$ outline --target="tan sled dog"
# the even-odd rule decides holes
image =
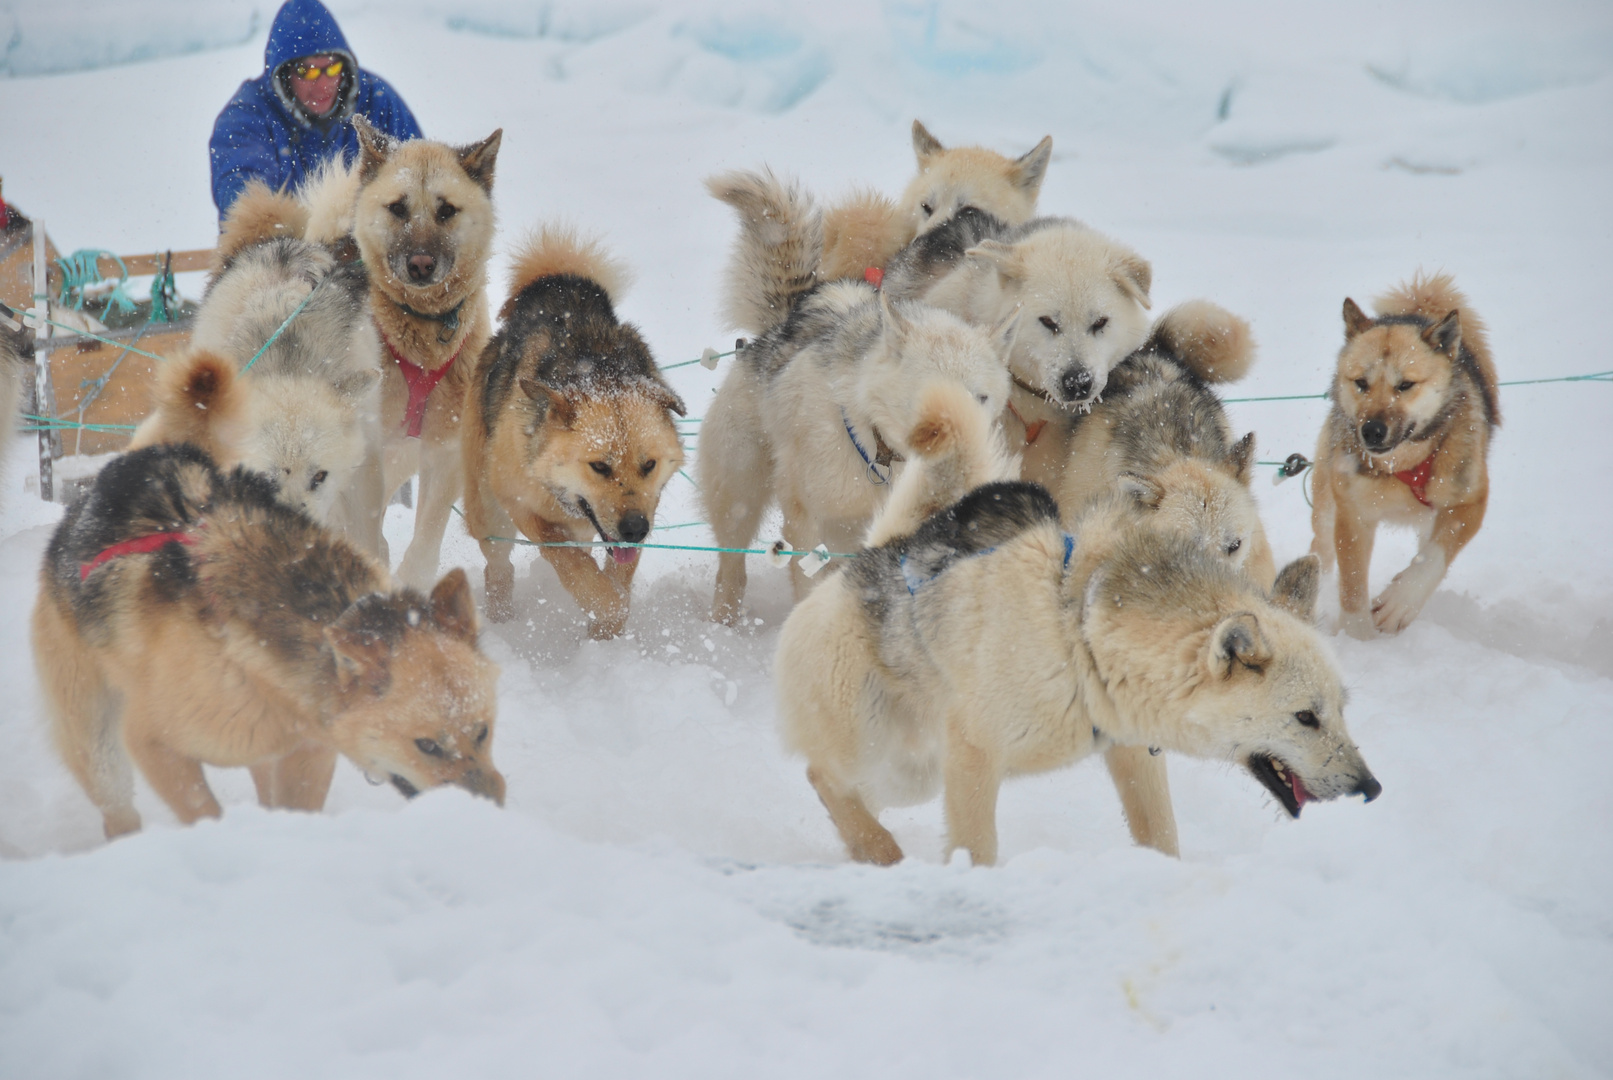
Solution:
[[[1052,501],[1038,485],[1005,481],[980,486],[904,535],[888,517],[914,506],[900,488],[922,482],[922,463],[909,469],[869,535],[883,543],[863,550],[848,568],[797,606],[781,634],[776,669],[785,743],[808,759],[808,776],[855,860],[889,864],[903,853],[876,816],[880,807],[921,802],[944,789],[949,851],[964,847],[977,865],[996,862],[996,795],[1006,776],[1056,768],[1109,748],[1160,749],[1243,764],[1293,817],[1309,802],[1355,792],[1374,799],[1381,789],[1349,739],[1343,720],[1344,688],[1323,643],[1309,624],[1319,574],[1310,556],[1286,567],[1270,597],[1197,541],[1148,523],[1123,495],[1093,504],[1067,535]],[[1161,820],[1138,821],[1137,811],[1162,809],[1120,784],[1134,836],[1171,852],[1176,842],[1167,796]],[[945,437],[925,439],[930,454],[944,449]]]
[[[123,455],[103,469],[90,493],[68,510],[49,545],[33,619],[34,653],[60,750],[77,779],[101,811],[108,838],[140,828],[132,797],[131,759],[183,823],[221,813],[201,766],[250,766],[262,805],[311,810],[322,808],[339,751],[372,778],[390,780],[404,795],[450,783],[502,803],[505,786],[490,757],[498,669],[477,651],[475,614],[463,571],[453,571],[429,595],[391,588],[385,570],[351,545],[277,502],[267,480],[244,469],[222,475],[200,450],[183,445],[153,447]]]
[[[684,461],[672,414],[686,411],[681,399],[667,386],[637,328],[617,320],[613,305],[625,283],[625,272],[594,243],[582,241],[569,230],[550,228],[538,234],[516,255],[510,298],[500,313],[504,326],[483,350],[476,366],[463,429],[467,525],[486,556],[487,612],[495,622],[511,618],[514,577],[509,544],[487,538],[512,535],[513,527],[535,542],[603,540],[640,544],[652,530],[660,493]],[[589,617],[591,637],[608,638],[620,633],[628,617],[631,583],[638,564],[639,548],[609,546],[603,571],[584,549],[545,547],[542,554]]]
[[[502,130],[477,143],[458,148],[422,139],[398,143],[355,116],[361,151],[355,166],[329,165],[303,194],[309,210],[309,238],[334,245],[350,234],[369,276],[371,312],[382,343],[382,425],[385,441],[385,488],[389,494],[417,471],[420,477],[414,537],[399,566],[400,578],[419,588],[435,577],[444,531],[462,483],[460,425],[472,369],[491,333],[486,291],[486,271],[495,225],[491,191]]]
[[[1491,435],[1500,422],[1497,378],[1483,323],[1447,274],[1416,277],[1376,300],[1377,318],[1370,318],[1350,299],[1344,300],[1345,344],[1339,357],[1330,410],[1317,447],[1312,549],[1329,565],[1338,563],[1342,629],[1360,638],[1401,631],[1415,619],[1460,550],[1470,541],[1484,520],[1488,495],[1487,454]],[[1416,556],[1368,606],[1368,577],[1375,532],[1379,522],[1413,525],[1423,538]]]
[[[973,206],[1012,226],[1022,224],[1034,215],[1039,192],[1052,154],[1052,136],[1046,136],[1030,151],[1015,160],[980,147],[946,148],[917,120],[913,120],[912,136],[919,172],[897,202],[871,190],[863,190],[825,212],[822,281],[864,277],[869,270],[882,270],[891,258],[917,236],[938,225],[964,206]]]

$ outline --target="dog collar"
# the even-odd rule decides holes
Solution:
[[[1433,508],[1427,496],[1426,489],[1432,475],[1435,453],[1431,452],[1421,463],[1412,469],[1394,473],[1396,479],[1407,485],[1413,495],[1422,505]]]
[[[421,438],[423,422],[430,395],[438,383],[453,366],[459,354],[458,349],[440,368],[428,370],[411,362],[401,355],[383,332],[381,338],[404,378],[408,391],[408,400],[405,410],[403,429],[408,437]]]
[[[191,531],[164,531],[126,540],[103,549],[91,560],[80,565],[80,582],[86,581],[92,572],[102,565],[115,559],[127,555],[153,553],[171,542],[189,546],[197,543],[198,537]]]
[[[1026,446],[1033,445],[1049,421],[1045,419],[1038,420],[1033,423],[1026,420],[1019,412],[1010,398],[1007,404],[1009,410],[1025,429],[1025,442]]]
[[[881,485],[889,483],[889,470],[893,461],[904,461],[905,459],[896,453],[884,441],[877,428],[873,429],[875,438],[875,454],[871,457],[858,439],[857,435],[846,411],[842,408],[843,423],[854,448],[864,462],[872,484]],[[878,471],[881,467],[888,471],[883,475]]]
[[[445,338],[440,332],[437,337],[438,344],[445,344],[452,340],[460,326],[460,312],[468,298],[463,299],[447,312],[436,314],[421,312],[402,302],[393,301],[404,313],[415,318],[441,323],[447,335]]]

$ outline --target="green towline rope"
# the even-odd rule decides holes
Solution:
[[[1613,382],[1613,370],[1584,374],[1536,379],[1502,381],[1495,384],[1499,387],[1590,381]],[[1326,393],[1319,394],[1270,396],[1234,398],[1222,398],[1223,404],[1279,401],[1310,400],[1325,400],[1330,396]]]
[[[131,344],[125,343],[46,318],[41,319],[29,309],[17,310],[13,309],[18,320],[39,320],[51,326],[70,331],[74,336],[87,338],[161,362],[166,362],[167,358],[138,348]]]
[[[526,546],[568,548],[593,548],[597,547],[674,550],[727,553],[770,555],[789,558],[816,555],[823,559],[858,557],[857,553],[837,553],[831,552],[780,550],[776,552],[771,549],[750,549],[650,543],[635,543],[599,540],[552,542],[537,542],[522,538],[514,538],[492,535],[482,538],[490,542],[503,542]],[[690,527],[706,524],[701,521],[676,525],[657,527],[663,530]],[[460,508],[451,504],[453,512],[468,522]]]
[[[709,359],[719,359],[736,355],[738,350],[731,350],[726,352],[712,354],[710,357],[704,357],[668,365],[661,366],[660,370],[666,371],[702,363]]]
[[[286,318],[269,338],[240,370],[244,375],[274,343],[301,312],[329,277],[320,280]]]

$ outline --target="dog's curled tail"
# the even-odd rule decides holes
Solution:
[[[1477,363],[1484,393],[1492,416],[1499,419],[1497,376],[1484,322],[1472,308],[1466,295],[1455,286],[1453,277],[1445,272],[1429,274],[1419,270],[1409,282],[1402,283],[1374,300],[1374,308],[1378,316],[1417,315],[1437,324],[1453,311],[1459,311],[1460,341]]]
[[[582,236],[573,226],[550,223],[533,230],[520,243],[513,254],[509,299],[500,314],[500,318],[508,318],[514,299],[526,288],[541,278],[558,275],[567,275],[591,280],[603,288],[612,303],[617,303],[631,282],[631,273],[624,264],[609,254],[600,239]]]
[[[819,275],[824,282],[846,278],[863,278],[870,268],[881,270],[912,239],[894,201],[874,190],[863,188],[857,190],[845,201],[829,209],[824,216],[824,249]]]
[[[243,250],[261,243],[283,238],[303,238],[308,226],[308,211],[297,199],[288,194],[271,190],[260,178],[249,181],[230,208],[224,220],[210,269],[215,276],[227,267],[231,260]]]
[[[298,190],[297,197],[307,212],[307,222],[303,237],[312,242],[325,245],[337,245],[353,234],[360,181],[357,160],[349,166],[338,153],[320,166]]]
[[[131,450],[157,444],[191,443],[216,458],[220,455],[219,426],[236,419],[241,405],[234,390],[238,375],[234,362],[215,353],[199,349],[159,367],[153,395],[155,407],[150,417],[140,425],[128,446]]]
[[[713,196],[735,208],[740,218],[741,232],[729,261],[723,314],[733,326],[758,336],[786,319],[796,298],[816,285],[824,246],[823,217],[797,183],[783,184],[769,169],[758,172],[734,171],[709,178],[706,186]]]
[[[927,517],[956,502],[972,489],[997,481],[1018,479],[1020,461],[1008,452],[1000,427],[968,390],[955,382],[929,384],[920,394],[917,420],[906,439],[913,454],[887,502],[871,525],[865,543],[874,547],[915,530]]]
[[[1250,327],[1244,319],[1209,301],[1195,300],[1180,304],[1167,312],[1156,321],[1144,349],[1158,352],[1175,360],[1204,381],[1210,383],[1228,383],[1237,381],[1247,373],[1255,358],[1255,347]]]

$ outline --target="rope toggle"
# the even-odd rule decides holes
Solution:
[[[1279,465],[1273,478],[1273,486],[1277,485],[1289,478],[1300,475],[1313,464],[1302,454],[1297,452],[1288,456],[1283,463]]]

